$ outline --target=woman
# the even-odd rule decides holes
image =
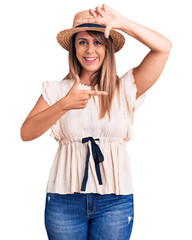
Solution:
[[[97,7],[93,10],[79,12],[75,16],[72,28],[62,31],[57,35],[57,39],[61,46],[69,51],[69,74],[60,82],[44,82],[41,96],[21,127],[21,136],[24,141],[28,141],[37,138],[51,128],[51,134],[60,144],[50,173],[46,191],[45,224],[48,236],[50,240],[77,239],[101,239],[120,240],[129,239],[131,234],[134,216],[133,205],[133,188],[129,158],[125,143],[131,139],[134,110],[141,105],[144,99],[145,93],[156,81],[163,70],[171,49],[171,42],[166,38],[158,33],[128,19],[104,3],[101,7]],[[129,70],[120,78],[116,75],[115,58],[114,53],[122,48],[125,40],[122,34],[113,29],[120,30],[138,40],[151,49],[139,66]]]

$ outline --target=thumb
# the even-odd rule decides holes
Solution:
[[[80,79],[78,75],[75,75],[75,80],[74,85],[77,86],[78,86],[78,85],[80,81]]]
[[[109,35],[111,28],[110,26],[106,26],[105,32],[104,33],[106,39],[107,37],[108,39]]]

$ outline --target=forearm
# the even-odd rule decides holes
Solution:
[[[67,100],[64,98],[63,98],[56,103],[43,111],[33,116],[23,123],[23,124],[21,128],[21,137],[23,141],[29,141],[34,139],[40,136],[44,133],[59,119],[69,110],[62,107],[66,105],[65,104],[64,102]]]
[[[170,51],[172,45],[171,41],[159,33],[146,27],[136,23],[124,17],[122,17],[122,18],[119,25],[117,29],[118,29],[133,37],[148,47],[153,51],[158,52],[165,52],[165,53]]]

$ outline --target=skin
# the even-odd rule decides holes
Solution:
[[[25,120],[21,128],[21,137],[23,141],[29,141],[34,139],[40,136],[45,132],[59,119],[69,110],[74,109],[81,109],[86,107],[89,100],[93,94],[97,96],[102,95],[107,97],[107,93],[105,91],[89,90],[82,90],[78,89],[78,85],[80,82],[87,85],[90,85],[90,78],[91,74],[98,70],[101,66],[103,62],[105,55],[105,46],[92,37],[86,32],[82,32],[77,34],[75,46],[76,46],[76,54],[79,61],[82,66],[82,72],[80,77],[77,75],[74,83],[67,95],[57,102],[52,106],[49,106],[47,102],[46,102],[41,94],[37,102]],[[87,63],[83,57],[91,58],[89,57],[97,57],[96,61],[93,63]]]
[[[140,65],[133,69],[133,75],[135,80],[135,84],[137,89],[137,94],[136,99],[140,96],[150,88],[157,80],[161,74],[163,70],[169,55],[172,45],[171,41],[159,33],[139,24],[136,23],[123,16],[118,12],[116,10],[105,4],[103,4],[102,7],[97,7],[94,9],[90,9],[89,11],[92,17],[88,19],[78,20],[76,22],[77,24],[88,23],[96,23],[101,24],[106,26],[105,33],[105,37],[108,38],[110,30],[117,29],[122,31],[127,34],[136,39],[145,45],[150,49],[149,53],[146,55]]]
[[[123,16],[114,9],[104,3],[102,7],[98,7],[89,10],[91,17],[88,19],[78,20],[76,24],[89,23],[98,23],[106,26],[105,31],[105,37],[108,38],[111,29],[117,29],[122,31],[147,46],[150,50],[139,65],[133,69],[133,74],[137,91],[136,99],[145,92],[157,81],[163,70],[171,50],[172,45],[171,41],[159,33],[146,27],[136,23]],[[64,114],[70,109],[75,109],[84,108],[92,95],[104,95],[104,92],[92,90],[79,90],[78,87],[80,80],[79,76],[76,76],[74,85],[70,90],[67,96],[63,98],[52,106],[50,107],[41,95],[34,107],[28,115],[21,128],[21,136],[24,141],[31,140],[40,136],[48,129]],[[91,37],[83,35],[86,39],[86,45],[77,46],[78,58],[83,67],[83,71],[80,77],[85,84],[89,85],[90,81],[90,74],[94,72],[102,64],[103,52],[98,46],[94,44],[94,41]],[[84,53],[86,57],[91,56],[98,57],[98,62],[88,66],[83,60]]]
[[[86,32],[81,32],[77,34],[75,43],[76,53],[77,58],[79,61],[82,67],[82,71],[80,77],[80,82],[87,85],[90,85],[91,79],[90,80],[91,74],[92,74],[98,70],[101,66],[103,62],[105,55],[105,45],[102,44],[93,37],[91,36],[85,31]],[[91,58],[91,57],[95,57],[98,59],[93,63],[87,63],[84,57]]]

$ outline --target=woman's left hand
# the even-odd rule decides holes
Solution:
[[[75,21],[79,24],[88,23],[95,23],[103,25],[107,26],[106,27],[105,32],[104,34],[107,39],[109,37],[110,29],[116,29],[120,28],[123,16],[115,10],[109,6],[105,4],[103,4],[102,7],[96,7],[94,11],[93,9],[89,10],[89,11],[93,18],[89,18],[81,20],[79,20]]]

